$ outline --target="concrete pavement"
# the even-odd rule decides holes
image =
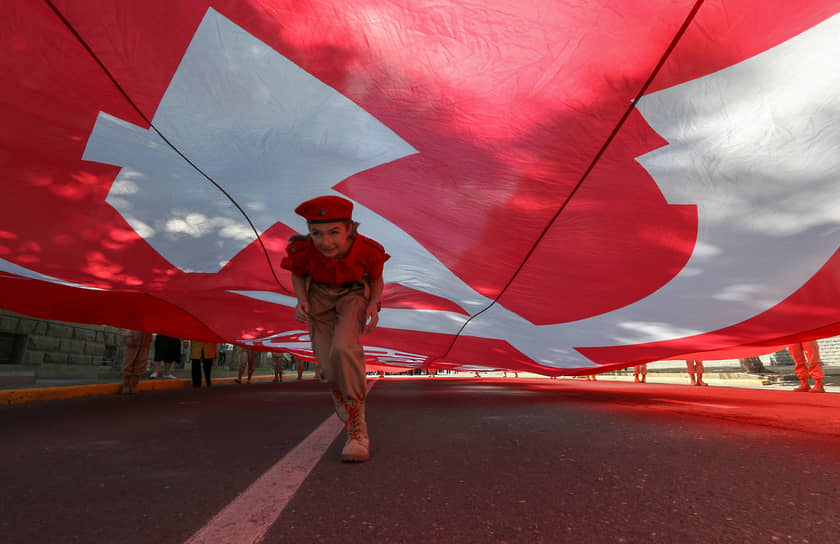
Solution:
[[[473,378],[389,378],[377,380],[367,400],[373,455],[367,464],[343,464],[338,456],[345,439],[340,431],[317,452],[311,452],[308,472],[301,474],[297,464],[271,488],[259,487],[263,477],[280,467],[332,417],[332,405],[322,384],[309,380],[272,384],[170,390],[0,407],[0,428],[4,429],[1,459],[0,533],[8,543],[101,542],[183,544],[211,529],[219,514],[242,497],[252,497],[227,528],[232,540],[210,539],[213,544],[251,542],[248,530],[258,521],[264,529],[263,542],[509,543],[522,544],[571,542],[639,544],[769,542],[833,542],[837,540],[836,491],[840,485],[840,397],[742,388],[685,386],[607,381],[524,379]],[[290,499],[267,520],[261,515],[294,474],[300,485],[289,491]]]

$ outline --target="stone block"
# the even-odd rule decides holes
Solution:
[[[18,332],[17,328],[20,320],[12,317],[0,316],[0,332],[14,333]]]
[[[56,323],[49,323],[47,327],[47,335],[56,337],[61,338],[73,338],[73,328],[69,326],[63,325]]]
[[[60,347],[60,340],[56,338],[41,336],[30,336],[28,339],[28,343],[27,350],[46,351],[59,351]]]
[[[104,349],[104,352],[102,356],[103,363],[115,364],[115,365],[119,363],[118,358],[120,355],[118,347],[115,345],[103,345]]]
[[[77,354],[73,353],[68,355],[67,360],[67,364],[80,365],[90,365],[94,364],[94,360],[93,356],[87,355]]]
[[[44,353],[44,363],[51,364],[66,364],[68,361],[68,354],[54,351]]]
[[[24,356],[24,364],[31,365],[38,365],[43,363],[45,354],[41,351],[37,351],[27,350]]]
[[[786,366],[795,364],[788,350],[784,349],[769,355],[770,365],[782,366]]]
[[[85,344],[84,353],[98,358],[102,358],[105,353],[105,348],[104,344],[96,343],[89,343]]]
[[[74,339],[80,340],[88,342],[92,342],[96,341],[97,331],[85,328],[75,328],[74,331]]]
[[[40,322],[38,320],[28,319],[20,319],[18,325],[18,333],[23,334],[37,334],[38,332]],[[41,327],[44,331],[45,331],[45,327]]]
[[[79,340],[61,339],[59,350],[69,354],[79,354],[84,353],[84,349],[85,343]]]
[[[840,337],[834,337],[824,338],[818,342],[820,348],[821,358],[825,364],[836,364],[840,363]]]

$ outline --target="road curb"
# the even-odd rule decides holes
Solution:
[[[120,394],[122,383],[93,384],[64,386],[19,389],[15,390],[0,390],[0,405],[20,404],[41,401]],[[137,388],[138,392],[188,388],[192,385],[191,379],[148,379],[139,381]],[[233,385],[236,378],[232,377],[212,379],[214,385]],[[252,384],[256,382],[273,382],[273,376],[252,376]]]
[[[18,404],[39,401],[65,399],[69,398],[115,394],[119,392],[121,384],[117,383],[111,383],[107,384],[99,384],[72,386],[66,386],[43,388],[32,388],[16,390],[8,390],[0,391],[0,404]]]

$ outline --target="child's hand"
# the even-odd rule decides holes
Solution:
[[[303,300],[299,300],[295,308],[295,316],[297,321],[303,323],[309,323],[309,305],[308,301]]]
[[[367,307],[365,321],[364,334],[368,334],[372,333],[375,329],[378,323],[378,308],[377,304],[373,303]]]

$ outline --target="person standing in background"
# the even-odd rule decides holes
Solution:
[[[297,379],[301,381],[304,371],[305,361],[292,356],[292,361],[296,367],[297,375]]]
[[[800,392],[806,392],[821,393],[825,392],[824,385],[824,374],[818,345],[816,341],[808,341],[789,345],[788,350],[795,362],[795,366],[794,371],[802,384],[793,391]],[[809,376],[814,379],[814,385],[812,388],[809,383]]]
[[[643,364],[639,365],[634,365],[634,381],[637,383],[646,383],[647,364]]]
[[[195,389],[201,387],[201,374],[203,369],[205,381],[207,387],[211,387],[211,372],[213,363],[217,355],[217,345],[214,343],[209,343],[194,341],[190,341],[190,356],[191,364],[192,384]]]
[[[702,378],[704,371],[703,361],[699,360],[686,360],[687,371],[690,377],[691,385],[700,386],[707,386],[708,384],[704,382]]]
[[[180,339],[174,338],[158,333],[155,338],[154,343],[154,355],[155,367],[150,377],[152,379],[158,378],[160,370],[161,363],[165,363],[165,373],[164,378],[171,379],[177,378],[172,373],[172,369],[173,363],[180,361],[181,355],[181,347],[182,343]]]
[[[274,383],[279,383],[283,381],[283,369],[284,365],[287,360],[291,355],[287,353],[277,354],[279,353],[272,353],[272,357],[274,374]]]
[[[233,381],[238,384],[242,384],[242,378],[247,365],[248,372],[247,375],[247,384],[251,383],[252,376],[254,372],[257,355],[257,352],[251,349],[243,348],[240,354],[240,364],[237,378]]]
[[[135,393],[137,390],[137,385],[141,377],[146,371],[152,339],[152,333],[141,331],[131,330],[123,337],[124,345],[124,362],[121,373],[123,378],[122,393]]]

